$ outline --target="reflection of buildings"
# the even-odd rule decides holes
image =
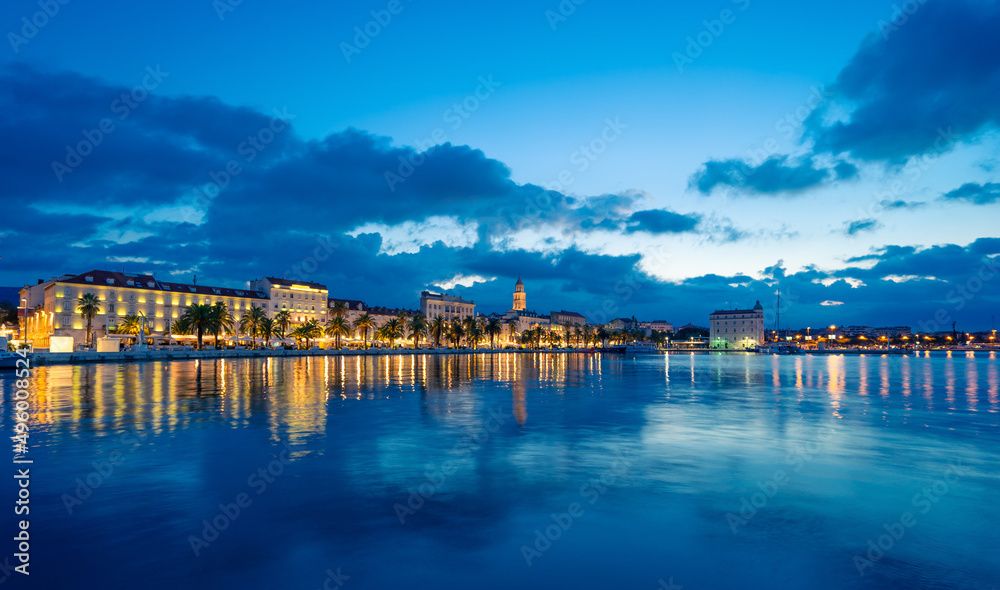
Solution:
[[[758,300],[753,309],[745,310],[719,310],[710,314],[710,348],[735,349],[744,349],[763,344],[764,340],[763,314],[763,308]]]

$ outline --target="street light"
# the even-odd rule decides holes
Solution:
[[[24,336],[22,340],[22,344],[26,343],[27,339],[27,299],[22,297],[21,301],[23,305],[23,320]]]

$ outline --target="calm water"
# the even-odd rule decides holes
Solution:
[[[61,588],[427,588],[962,588],[1000,588],[1000,358],[964,355],[951,357],[795,357],[680,355],[632,358],[586,355],[499,355],[217,361],[42,367],[32,373],[31,583],[15,573],[10,587]],[[11,433],[13,374],[2,372],[1,428]],[[10,475],[0,474],[3,502],[12,507],[17,494]],[[3,536],[16,531],[11,508],[3,508]]]

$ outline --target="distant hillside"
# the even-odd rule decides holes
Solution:
[[[19,287],[0,287],[0,302],[4,301],[8,301],[12,303],[16,306],[20,305],[19,300]]]

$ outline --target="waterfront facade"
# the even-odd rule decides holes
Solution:
[[[468,316],[475,317],[475,302],[470,300],[465,300],[461,297],[427,291],[421,292],[420,313],[429,319],[439,315],[450,321],[457,318],[461,320]]]
[[[710,347],[714,349],[724,349],[737,350],[755,347],[764,343],[764,315],[762,306],[758,300],[752,309],[717,310],[710,315]]]
[[[265,277],[250,282],[250,288],[263,294],[270,302],[267,306],[268,317],[273,318],[283,310],[288,311],[293,323],[299,324],[314,320],[322,324],[327,319],[327,310],[328,290],[326,286],[316,283],[300,281],[292,281],[270,277]]]
[[[578,313],[564,310],[559,312],[554,311],[550,313],[550,320],[552,325],[565,325],[584,326],[587,322],[586,317]]]
[[[85,344],[87,320],[78,310],[77,300],[85,294],[95,295],[100,302],[98,311],[91,321],[91,330],[94,335],[115,331],[122,318],[127,315],[145,315],[152,336],[165,336],[169,334],[169,322],[178,319],[188,305],[225,303],[232,314],[238,318],[250,307],[268,307],[266,294],[248,289],[238,289],[159,281],[152,275],[93,270],[80,275],[65,275],[25,287],[20,296],[28,301],[28,339],[33,341],[36,347],[47,348],[49,336],[72,336],[77,344]]]

